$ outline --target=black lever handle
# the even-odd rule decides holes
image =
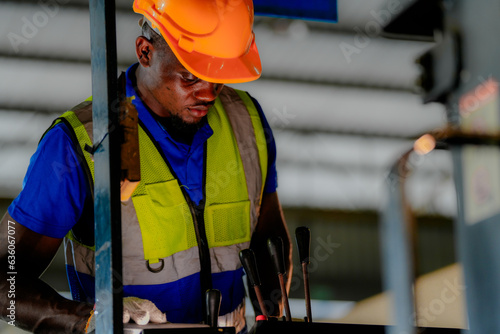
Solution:
[[[274,237],[268,239],[267,243],[269,252],[274,264],[277,274],[281,274],[285,275],[286,273],[284,255],[283,241],[282,241],[281,237]]]
[[[206,298],[207,320],[207,324],[211,327],[218,327],[218,318],[220,310],[221,298],[221,291],[214,289],[208,289],[205,296]]]
[[[297,227],[295,233],[296,237],[296,241],[299,253],[300,262],[309,264],[310,262],[310,244],[311,238],[310,229],[304,226],[300,227]]]
[[[306,227],[302,226],[297,228],[295,232],[297,245],[299,253],[299,257],[302,267],[304,282],[304,286],[306,309],[307,313],[306,322],[312,322],[312,317],[311,304],[309,284],[309,276],[307,267],[310,262],[310,248],[311,236],[310,229]]]
[[[260,278],[258,273],[256,260],[254,252],[250,249],[245,249],[239,252],[240,260],[243,266],[247,276],[250,283],[253,287],[257,298],[259,303],[259,306],[263,315],[267,319],[268,315],[264,301],[260,291],[260,287],[261,283]]]
[[[239,253],[240,260],[248,277],[249,281],[252,286],[260,286],[261,284],[260,278],[258,273],[257,268],[256,260],[254,252],[250,249],[243,249]]]

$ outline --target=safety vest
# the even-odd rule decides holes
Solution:
[[[121,203],[122,219],[122,263],[124,292],[129,287],[160,287],[158,299],[153,300],[172,322],[182,321],[193,322],[188,316],[179,316],[174,309],[169,313],[170,304],[181,303],[188,309],[193,301],[184,301],[185,294],[175,286],[175,282],[189,282],[194,277],[202,277],[200,284],[203,288],[203,268],[207,269],[214,288],[222,290],[222,304],[229,311],[224,315],[222,306],[220,323],[242,329],[244,325],[244,299],[239,251],[248,247],[258,219],[267,169],[267,150],[266,139],[259,114],[250,97],[244,92],[224,87],[207,116],[208,123],[214,132],[205,144],[204,205],[201,211],[193,205],[177,179],[167,160],[146,128],[140,122],[139,131],[141,181],[129,201]],[[82,229],[78,222],[65,238],[66,261],[73,299],[81,299],[81,287],[74,287],[89,277],[95,277],[93,240],[78,235]],[[90,98],[63,115],[54,123],[63,122],[73,131],[76,151],[80,156],[90,182],[94,180],[94,163],[86,146],[92,147],[92,103]],[[221,281],[220,277],[229,276],[235,274],[229,284],[226,277]],[[174,299],[166,302],[162,296]]]

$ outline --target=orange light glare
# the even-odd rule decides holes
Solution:
[[[414,144],[414,151],[418,154],[423,155],[427,154],[432,151],[435,147],[436,145],[436,141],[434,137],[433,136],[429,134],[425,134],[416,140]]]

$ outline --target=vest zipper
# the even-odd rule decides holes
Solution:
[[[205,318],[206,311],[205,298],[205,292],[212,288],[211,263],[210,254],[207,237],[206,238],[205,222],[203,217],[205,202],[204,198],[198,207],[196,206],[189,197],[186,191],[182,187],[181,189],[190,210],[193,221],[196,237],[198,244],[200,263],[200,289],[203,321]]]
[[[205,292],[210,289],[212,289],[212,284],[211,265],[210,252],[206,233],[204,215],[206,192],[205,193],[206,175],[207,151],[207,142],[204,143],[202,187],[203,198],[198,206],[194,204],[184,187],[180,187],[182,192],[190,210],[193,221],[196,236],[198,244],[200,263],[200,287],[202,300],[202,315],[204,319],[205,314],[207,314],[205,299]],[[174,177],[177,178],[169,164],[169,167]]]
[[[205,283],[205,289],[201,291],[204,293],[209,289],[212,289],[211,263],[209,247],[207,238],[206,234],[204,214],[205,210],[206,198],[206,181],[207,159],[207,140],[204,144],[203,161],[202,188],[202,200],[199,205],[200,219],[196,223],[198,227],[200,235],[200,240],[203,244],[203,248],[200,249],[200,259],[202,267],[201,275],[201,279],[202,289]],[[203,252],[204,259],[201,258],[202,252]]]

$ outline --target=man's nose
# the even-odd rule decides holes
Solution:
[[[213,83],[202,80],[198,80],[200,81],[197,84],[196,91],[195,89],[194,95],[198,100],[206,102],[210,102],[215,100],[218,96],[223,87],[223,84]]]

